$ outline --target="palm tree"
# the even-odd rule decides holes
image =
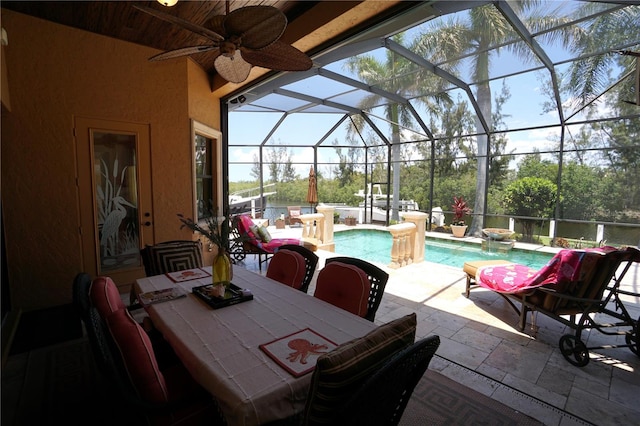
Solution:
[[[416,66],[408,60],[388,49],[384,63],[380,61],[372,55],[362,55],[349,58],[345,64],[345,68],[354,73],[363,81],[368,84],[377,86],[387,92],[400,95],[408,99],[417,88],[426,86],[424,73],[415,74]],[[384,108],[385,116],[391,127],[391,144],[393,171],[393,197],[392,202],[393,220],[398,220],[400,189],[400,126],[411,127],[414,121],[413,115],[406,105],[389,102]],[[363,110],[368,110],[380,104],[382,96],[377,94],[370,94],[358,106]],[[353,124],[360,130],[363,125],[363,120],[361,116],[353,117]],[[393,41],[402,45],[404,34],[399,34],[392,37]],[[446,98],[446,93],[434,89],[434,93],[440,93],[440,98],[436,97],[435,100]],[[349,130],[350,135],[356,131],[352,125]],[[427,81],[435,81],[430,74]]]
[[[443,64],[452,74],[459,74],[458,69],[464,58],[473,58],[472,67],[472,78],[477,84],[476,99],[480,112],[487,124],[489,133],[493,130],[492,115],[492,96],[489,80],[489,73],[491,62],[500,51],[494,47],[501,45],[524,61],[531,61],[534,57],[530,48],[522,41],[509,43],[520,38],[500,11],[492,3],[474,8],[469,11],[468,19],[454,18],[436,21],[423,33],[416,38],[412,50],[435,64]],[[488,156],[490,139],[484,128],[480,117],[476,115],[477,143],[477,172],[475,197],[473,209],[475,214],[470,229],[470,234],[480,235],[486,197],[486,185],[488,173]],[[523,21],[531,31],[538,31],[556,26],[569,21],[556,10],[549,10],[549,2],[531,0],[508,3],[519,16],[524,16]],[[566,45],[569,41],[569,35],[574,29],[567,27],[559,30],[547,32],[540,36],[549,41],[559,40]],[[545,10],[537,10],[541,3]]]
[[[630,75],[637,64],[634,56],[622,56],[610,51],[595,56],[589,55],[595,52],[601,51],[603,47],[624,45],[631,41],[636,43],[635,49],[638,54],[638,28],[640,28],[640,6],[629,6],[610,13],[603,14],[589,21],[580,37],[577,37],[572,47],[575,57],[586,57],[572,63],[568,88],[579,102],[579,107],[585,106],[601,93],[610,82],[610,71],[613,64],[617,64],[622,70],[620,75]],[[586,16],[599,12],[603,5],[588,3],[579,11]],[[624,83],[628,86],[633,86],[633,79],[629,77]]]

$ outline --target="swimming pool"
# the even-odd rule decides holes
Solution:
[[[479,244],[449,241],[443,241],[427,238],[425,242],[425,260],[450,266],[462,268],[464,263],[468,261],[503,259],[528,266],[534,269],[540,269],[552,258],[552,254],[513,249],[505,253],[490,252],[482,250]],[[335,253],[343,255],[356,256],[365,260],[387,264],[391,262],[391,254],[392,238],[389,232],[378,230],[349,230],[334,233]]]

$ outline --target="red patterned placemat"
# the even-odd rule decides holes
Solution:
[[[210,276],[211,274],[206,271],[202,269],[198,268],[199,269],[192,269],[174,272],[166,273],[166,276],[174,282],[176,283],[193,280]]]
[[[307,328],[294,333],[280,338],[268,343],[258,346],[277,363],[294,376],[299,377],[312,371],[315,367],[317,358],[323,354],[332,350],[338,346],[337,344],[314,331],[309,328]]]

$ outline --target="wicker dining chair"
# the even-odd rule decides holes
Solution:
[[[303,280],[302,285],[299,290],[307,293],[310,284],[313,278],[319,259],[319,257],[311,250],[301,245],[290,244],[286,244],[279,247],[279,251],[281,249],[291,250],[300,254],[304,257],[306,266],[305,269],[305,275]]]
[[[338,257],[327,258],[325,265],[334,262],[339,262],[349,264],[357,267],[364,271],[367,275],[371,284],[371,287],[368,300],[368,309],[365,318],[373,322],[377,311],[380,305],[389,276],[387,273],[378,267],[364,260],[356,258],[340,256]]]
[[[344,406],[341,413],[337,416],[340,425],[387,425],[392,426],[398,424],[416,386],[424,374],[440,343],[438,335],[432,335],[419,341],[397,353],[366,381]]]

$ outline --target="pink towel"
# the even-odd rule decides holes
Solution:
[[[564,249],[557,253],[544,267],[537,271],[524,265],[516,264],[483,267],[478,269],[476,276],[476,282],[487,289],[504,293],[519,293],[549,284],[559,285],[578,280],[585,254],[590,252],[604,254],[617,250],[613,247],[603,247],[593,249],[577,250]]]

